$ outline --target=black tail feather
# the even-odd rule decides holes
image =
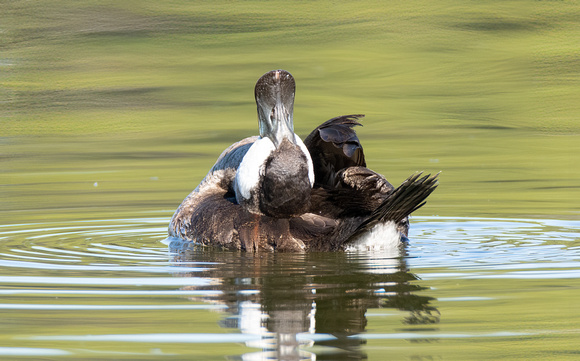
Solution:
[[[426,198],[435,190],[438,185],[438,179],[439,173],[432,176],[429,174],[422,176],[423,172],[418,172],[408,178],[385,199],[360,226],[359,225],[349,240],[369,230],[377,224],[391,221],[398,223],[402,221],[412,213],[426,204]]]

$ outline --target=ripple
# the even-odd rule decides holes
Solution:
[[[191,267],[159,266],[130,266],[108,265],[78,265],[58,264],[34,262],[20,261],[0,260],[0,267],[11,267],[31,269],[52,269],[76,271],[122,271],[141,272],[160,273],[183,272],[199,272],[207,270],[209,268]]]
[[[16,347],[0,347],[0,355],[5,356],[64,356],[71,355],[71,353],[67,351],[57,349],[43,348]]]
[[[450,217],[414,217],[411,229],[411,243],[408,249],[408,266],[418,269],[445,267],[452,271],[444,275],[431,274],[427,277],[473,277],[492,278],[503,277],[520,278],[535,277],[546,278],[559,276],[577,278],[578,274],[574,270],[580,267],[580,221],[517,219]],[[43,223],[7,225],[0,226],[0,270],[61,271],[84,275],[89,272],[158,274],[191,273],[202,273],[218,266],[220,262],[196,261],[174,262],[168,248],[162,242],[166,237],[167,218],[162,217],[130,218],[71,222],[65,225],[61,223]],[[398,261],[390,255],[372,253],[348,255],[350,259],[365,260],[368,272],[387,274],[397,271]],[[99,282],[126,282],[100,276],[95,278],[75,279],[71,277],[47,278],[40,275],[34,282],[26,278],[3,278],[6,283],[19,282],[45,284],[53,281],[59,284],[95,284]],[[128,284],[147,284],[151,281],[140,281],[123,275]],[[159,279],[152,284],[160,284],[163,280]]]
[[[263,335],[255,334],[225,334],[221,333],[217,334],[207,333],[160,333],[156,334],[116,334],[94,335],[70,335],[48,336],[35,336],[26,338],[30,340],[55,341],[109,342],[178,343],[238,343],[256,341],[264,339]],[[482,333],[393,333],[383,334],[369,333],[353,335],[347,337],[354,339],[364,339],[368,340],[379,339],[442,339],[465,338],[483,338],[498,337],[496,338],[531,336],[535,335],[534,333],[522,332],[500,331],[502,332]],[[337,340],[337,337],[329,334],[318,334],[302,333],[297,335],[297,340],[302,341],[314,341],[318,342],[323,341]]]
[[[470,275],[463,278],[484,279],[499,278],[508,279],[506,278],[515,279],[552,279],[556,278],[561,279],[576,279],[580,278],[580,270],[548,270],[544,271],[536,271],[514,272],[509,272],[502,274],[488,274]]]
[[[337,322],[335,312],[327,312],[335,305],[348,305],[344,314],[349,326],[374,322],[385,330],[389,322],[399,322],[402,314],[408,312],[405,322],[438,322],[448,316],[439,310],[472,305],[490,311],[512,299],[492,289],[445,287],[449,284],[477,282],[459,280],[483,279],[482,286],[497,283],[524,283],[516,280],[580,279],[580,222],[551,220],[431,217],[413,218],[410,244],[405,257],[395,257],[387,252],[284,254],[265,253],[258,255],[193,246],[174,254],[165,243],[168,218],[115,219],[84,222],[23,224],[0,227],[0,311],[26,326],[8,336],[28,346],[35,341],[40,348],[0,348],[0,355],[43,357],[66,355],[79,349],[75,342],[96,343],[86,349],[102,348],[98,342],[119,344],[118,348],[138,351],[139,343],[207,344],[220,343],[240,344],[267,349],[276,337],[268,325],[294,325],[298,331],[295,340],[302,345],[338,341],[337,336],[316,325]],[[349,338],[357,344],[369,340],[405,340],[478,339],[524,338],[543,334],[542,328],[527,327],[525,332],[513,332],[513,323],[494,324],[483,332],[469,324],[447,333],[443,327],[395,329],[384,333],[349,333]],[[237,332],[212,333],[207,324],[218,317],[220,327],[235,328]],[[41,346],[68,343],[65,351]],[[386,308],[399,309],[395,312],[367,312]],[[214,315],[225,311],[231,315],[226,317]],[[47,326],[34,328],[38,321]],[[85,320],[90,326],[79,328]],[[135,344],[134,349],[122,343]],[[109,325],[101,328],[101,320]]]
[[[29,284],[71,285],[105,285],[144,286],[206,286],[213,284],[212,279],[192,277],[152,277],[146,278],[142,277],[136,278],[130,278],[86,277],[47,277],[25,276],[4,276],[0,281],[2,283]]]
[[[29,271],[62,271],[74,274],[93,272],[105,272],[112,273],[127,272],[148,274],[192,272],[203,272],[207,267],[197,267],[193,264],[176,267],[172,263],[167,248],[157,241],[166,233],[167,218],[127,219],[84,221],[71,222],[67,226],[56,223],[40,223],[5,226],[0,227],[0,270],[23,269]]]
[[[97,295],[104,296],[207,296],[215,296],[222,295],[223,292],[216,290],[142,290],[144,291],[136,290],[85,290],[41,289],[0,289],[0,294],[9,295],[21,294],[30,295],[87,295],[92,296]]]
[[[499,337],[503,338],[508,337],[514,337],[531,336],[536,334],[524,332],[520,332],[500,331],[502,332],[484,333],[408,333],[375,334],[371,333],[352,336],[349,337],[354,338],[359,338],[368,340],[377,339],[442,339],[465,338],[478,338]]]
[[[261,335],[224,333],[215,334],[211,333],[160,333],[156,334],[115,334],[93,335],[70,335],[48,336],[35,336],[26,338],[29,340],[55,341],[109,342],[118,342],[169,343],[242,343],[261,339]]]
[[[92,305],[70,304],[0,304],[0,310],[32,310],[55,311],[86,311],[103,310],[107,311],[118,310],[206,310],[225,309],[228,307],[224,305],[198,304],[174,305]]]
[[[486,218],[416,217],[411,228],[411,244],[409,248],[410,264],[415,268],[444,267],[466,270],[501,270],[555,268],[577,268],[580,264],[577,260],[580,256],[580,221],[543,220]]]

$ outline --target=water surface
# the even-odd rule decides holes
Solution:
[[[387,360],[575,360],[579,357],[580,239],[579,99],[580,95],[580,7],[576,1],[385,2],[161,2],[59,1],[32,2],[16,0],[0,4],[0,342],[1,359],[96,360],[194,359],[199,360]],[[288,69],[297,80],[295,122],[297,134],[304,136],[318,124],[339,114],[367,114],[359,133],[369,166],[397,184],[415,171],[442,172],[441,185],[412,219],[411,242],[405,250],[379,253],[248,254],[201,248],[165,239],[170,214],[203,177],[225,146],[257,132],[253,85],[264,72],[279,68]]]
[[[532,351],[541,358],[556,354],[573,359],[578,336],[576,307],[580,274],[579,221],[422,217],[414,220],[411,243],[399,258],[387,253],[250,254],[196,247],[170,239],[163,243],[167,216],[71,222],[66,226],[51,223],[4,226],[0,232],[3,275],[0,292],[4,348],[0,348],[2,355],[47,357],[65,355],[72,359],[104,358],[117,359],[144,359],[174,356],[208,359],[239,356],[243,359],[329,360],[378,359],[382,357],[464,359],[467,352],[470,359],[497,359],[509,352],[511,359],[529,359]]]

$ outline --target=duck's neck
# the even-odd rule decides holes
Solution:
[[[310,203],[310,193],[314,179],[312,162],[308,151],[298,136],[294,136],[297,144],[285,139],[276,148],[269,138],[261,138],[255,142],[245,155],[237,170],[234,188],[238,203],[251,213],[280,218],[292,217],[308,210]]]

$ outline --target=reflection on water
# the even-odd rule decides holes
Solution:
[[[259,257],[243,253],[218,251],[199,247],[174,239],[170,244],[171,251],[175,253],[174,262],[186,265],[192,262],[207,262],[220,264],[205,274],[219,284],[211,288],[223,292],[221,296],[212,298],[211,303],[225,304],[230,315],[219,323],[222,327],[239,329],[243,334],[260,335],[259,339],[246,342],[249,347],[262,348],[262,352],[258,354],[244,355],[243,360],[265,359],[288,360],[362,360],[368,358],[360,346],[365,343],[365,338],[353,337],[366,331],[368,309],[391,308],[409,312],[402,321],[406,325],[432,325],[439,322],[439,312],[430,303],[434,298],[415,294],[427,287],[412,283],[419,278],[408,270],[404,249],[400,257],[392,258],[390,254],[374,254],[371,266],[368,258],[346,253],[329,254],[265,254]],[[299,346],[311,346],[330,348],[318,357],[310,352],[300,350]],[[198,290],[196,286],[187,286],[186,290]],[[194,274],[184,273],[180,276],[188,277]]]
[[[430,358],[452,354],[457,347],[471,349],[460,340],[478,340],[477,344],[496,349],[498,340],[508,341],[510,351],[525,355],[531,346],[547,351],[554,342],[565,345],[578,336],[575,323],[580,275],[580,223],[572,221],[425,217],[414,219],[410,245],[395,252],[368,253],[250,254],[200,247],[170,239],[162,244],[169,215],[156,218],[137,218],[83,222],[22,224],[0,227],[0,314],[2,321],[0,356],[66,356],[72,359],[86,359],[95,354],[115,359],[148,358],[157,355],[203,356],[203,359],[282,360],[350,360],[381,359],[387,354],[397,358]],[[507,351],[500,346],[497,355]]]

